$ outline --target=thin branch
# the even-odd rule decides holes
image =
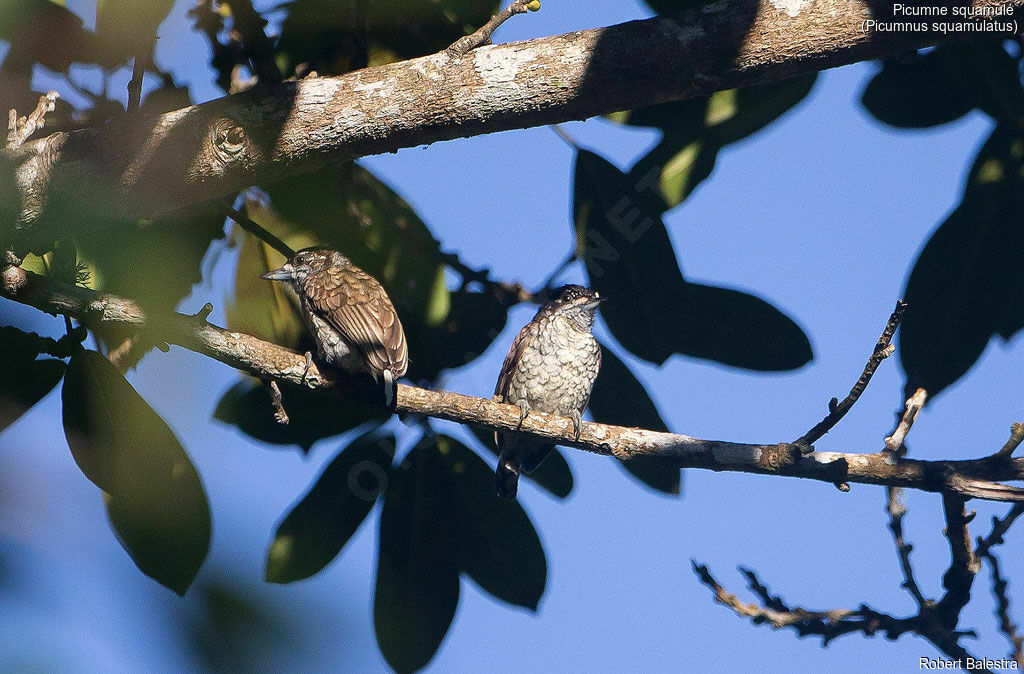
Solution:
[[[282,78],[280,70],[274,58],[274,41],[267,36],[265,29],[268,23],[253,7],[251,0],[232,0],[231,7],[234,20],[234,28],[240,36],[240,41],[251,66],[252,71],[262,84],[277,84]]]
[[[816,635],[821,636],[825,644],[842,635],[853,633],[873,634],[882,631],[888,639],[896,639],[908,632],[916,631],[919,626],[916,618],[901,619],[875,611],[865,606],[855,609],[808,610],[798,607],[790,607],[776,597],[772,597],[751,571],[744,571],[755,593],[771,599],[771,606],[744,603],[734,594],[729,592],[715,580],[706,566],[693,562],[693,567],[701,582],[713,591],[715,601],[728,607],[740,616],[750,618],[754,624],[768,624],[775,628],[794,628],[800,637]]]
[[[262,381],[269,393],[272,406],[274,410],[274,417],[276,422],[282,425],[288,425],[290,421],[289,417],[283,405],[282,395],[277,381],[272,379],[266,379]]]
[[[1013,453],[1024,440],[1024,423],[1014,423],[1011,427],[1011,436],[1000,450],[993,455],[993,459],[1007,459],[1011,457]]]
[[[860,377],[844,400],[839,403],[835,397],[829,402],[829,414],[793,444],[804,447],[810,447],[836,425],[854,405],[865,390],[873,375],[882,361],[894,352],[891,342],[907,305],[899,299]]]
[[[132,76],[127,86],[128,93],[127,110],[130,113],[140,110],[144,77],[148,59],[142,56],[136,56],[133,60],[133,67]]]
[[[276,250],[289,260],[295,255],[295,251],[280,239],[274,235],[244,214],[233,208],[229,208],[228,213],[229,217],[241,226],[240,227]]]
[[[896,428],[892,434],[884,439],[886,451],[894,452],[898,452],[903,446],[907,435],[912,427],[917,415],[927,401],[927,391],[923,388],[919,388],[905,401],[905,410]]]
[[[1024,637],[1018,633],[1018,626],[1009,615],[1009,598],[1007,592],[1007,581],[1001,575],[997,558],[989,552],[986,556],[990,565],[993,585],[993,591],[997,604],[995,613],[999,621],[999,630],[1010,640],[1011,648],[1010,657],[1018,664],[1018,668],[1024,668]]]
[[[46,114],[54,110],[56,101],[59,97],[58,92],[52,90],[40,97],[36,107],[27,117],[18,118],[17,113],[14,109],[9,109],[7,148],[14,149],[20,147],[36,131],[44,127]]]
[[[576,251],[572,250],[563,260],[548,276],[540,287],[533,294],[534,297],[542,297],[549,296],[556,280],[572,262],[576,261]]]
[[[536,0],[514,0],[506,8],[494,16],[485,24],[473,33],[458,39],[446,49],[447,55],[454,60],[460,58],[470,51],[485,44],[489,44],[491,36],[497,28],[514,15],[524,13],[532,9],[536,12],[540,7],[540,2]]]
[[[469,266],[455,253],[440,252],[439,254],[443,262],[462,277],[463,288],[470,283],[475,282],[480,284],[491,293],[505,306],[526,302],[534,302],[536,298],[519,283],[509,283],[490,279],[490,269],[475,269]]]
[[[914,598],[921,610],[933,603],[924,597],[916,581],[910,561],[910,556],[913,546],[905,541],[902,522],[906,512],[906,507],[902,500],[903,490],[896,487],[887,487],[887,494],[888,500],[887,509],[890,519],[889,527],[896,545],[904,578],[902,585]]]
[[[1024,514],[1024,503],[1018,503],[1014,505],[1003,519],[992,517],[992,529],[988,536],[984,538],[978,537],[975,553],[978,557],[984,557],[988,555],[991,548],[996,545],[1003,544],[1004,540],[1003,538],[1018,517]]]
[[[780,598],[772,595],[751,570],[740,569],[747,576],[750,589],[761,598],[765,605],[743,603],[736,595],[729,592],[715,580],[706,567],[693,562],[693,567],[701,582],[713,591],[715,601],[728,607],[739,616],[750,618],[755,625],[768,624],[775,628],[793,628],[800,637],[821,636],[823,647],[839,636],[854,633],[862,633],[869,637],[881,632],[889,639],[894,640],[907,633],[915,633],[931,641],[940,651],[953,658],[960,658],[963,663],[971,655],[959,644],[960,638],[977,636],[971,631],[959,631],[944,628],[935,621],[927,609],[914,616],[899,618],[876,611],[863,604],[857,609],[838,609],[815,611],[790,606]],[[976,671],[990,671],[985,668]]]
[[[895,457],[886,451],[872,454],[817,452],[804,456],[800,447],[788,443],[754,444],[705,440],[679,434],[585,422],[577,439],[571,419],[535,412],[521,422],[519,407],[446,391],[436,391],[400,384],[397,389],[397,412],[420,414],[488,429],[522,433],[552,443],[626,460],[645,456],[680,467],[806,478],[829,483],[846,482],[903,487],[997,501],[1024,502],[1024,490],[1000,482],[1024,479],[1024,459],[1017,458],[998,463],[983,459],[923,461]],[[379,403],[379,391],[368,378],[346,377],[307,366],[304,355],[251,336],[213,326],[199,316],[168,315],[149,317],[131,300],[61,283],[12,265],[0,275],[0,296],[52,313],[71,316],[90,328],[101,323],[118,323],[138,326],[162,340],[216,359],[260,379],[271,379],[331,392],[354,399]]]
[[[970,592],[975,576],[981,567],[973,550],[968,525],[975,515],[966,512],[964,499],[950,494],[943,494],[943,507],[946,523],[945,534],[950,543],[951,563],[943,578],[943,583],[946,593],[936,605],[935,610],[940,622],[949,630],[955,629],[961,612],[970,599]]]

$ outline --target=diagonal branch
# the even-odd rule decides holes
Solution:
[[[887,511],[890,517],[889,527],[896,545],[904,578],[902,587],[910,593],[918,604],[919,609],[923,609],[931,604],[930,600],[926,599],[916,581],[910,559],[913,546],[905,541],[903,527],[903,519],[906,513],[906,506],[902,500],[903,490],[896,487],[887,487]]]
[[[740,569],[747,577],[750,588],[762,601],[764,605],[743,603],[735,594],[729,592],[713,578],[707,567],[693,562],[693,567],[701,582],[713,591],[715,601],[726,606],[739,616],[750,618],[755,625],[768,624],[775,628],[793,628],[800,637],[815,635],[822,638],[823,645],[827,645],[837,637],[853,633],[862,633],[868,637],[881,632],[889,639],[894,640],[909,632],[917,634],[932,642],[940,651],[952,658],[960,658],[962,663],[972,656],[958,643],[961,638],[976,635],[970,631],[957,631],[953,628],[947,628],[933,619],[930,607],[924,607],[917,615],[901,618],[882,613],[863,605],[856,609],[838,609],[815,611],[790,606],[780,598],[771,594],[752,570]],[[992,672],[980,665],[971,671]]]
[[[534,11],[539,10],[541,4],[532,0],[513,0],[506,8],[495,15],[478,30],[457,40],[446,49],[448,56],[454,59],[460,58],[470,51],[482,45],[490,43],[490,39],[495,30],[514,15],[525,13],[535,6]]]
[[[0,196],[21,205],[18,225],[27,233],[53,200],[40,202],[37,197],[61,189],[59,203],[85,203],[115,221],[118,217],[139,218],[232,194],[252,185],[369,155],[456,138],[569,121],[732,88],[774,81],[868,59],[876,59],[948,41],[993,33],[945,34],[929,31],[878,32],[863,22],[886,8],[877,0],[818,0],[787,11],[761,0],[722,0],[700,8],[665,14],[651,19],[522,42],[481,47],[455,61],[442,53],[328,78],[311,78],[254,89],[124,126],[56,134],[1,155],[17,165],[17,194]],[[1024,8],[1024,0],[977,0],[975,8]]]
[[[577,439],[572,420],[537,412],[521,422],[518,407],[446,391],[434,391],[407,385],[398,385],[396,410],[439,418],[489,429],[522,433],[554,443],[624,460],[645,456],[681,467],[795,477],[834,483],[841,481],[909,488],[998,501],[1024,502],[1024,489],[1001,484],[1002,480],[1024,480],[1024,458],[995,462],[988,459],[937,461],[907,460],[884,452],[869,454],[818,452],[803,456],[800,447],[790,444],[753,444],[699,439],[685,435],[585,422]],[[0,295],[49,313],[70,316],[88,327],[107,322],[134,325],[162,341],[200,353],[262,379],[295,384],[374,402],[374,389],[350,378],[308,367],[303,355],[248,335],[212,326],[201,314],[149,317],[131,300],[60,283],[11,265],[0,276]]]
[[[894,347],[891,343],[907,305],[899,299],[885,326],[861,375],[847,396],[840,403],[835,397],[829,402],[829,415],[792,444],[808,447],[821,438],[838,423],[853,406],[863,393],[881,362],[893,353]]]

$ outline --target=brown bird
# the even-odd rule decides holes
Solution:
[[[601,364],[601,349],[591,333],[596,308],[602,300],[595,291],[576,285],[567,285],[556,291],[553,299],[541,307],[532,321],[519,332],[503,364],[495,390],[493,400],[518,405],[521,421],[533,410],[569,417],[573,421],[576,438],[580,435],[582,414],[585,410]],[[516,497],[519,472],[531,473],[551,451],[554,445],[515,434],[495,433],[495,440],[500,452],[496,473],[496,491],[501,496],[512,499]]]
[[[304,320],[314,339],[319,357],[329,364],[349,373],[368,373],[384,386],[386,404],[390,406],[394,398],[394,381],[406,373],[408,365],[407,343],[401,323],[392,303],[380,283],[337,251],[317,247],[300,250],[282,267],[262,275],[263,279],[291,282],[300,300]]]

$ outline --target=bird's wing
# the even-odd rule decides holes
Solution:
[[[404,375],[408,366],[408,350],[403,328],[391,301],[378,281],[358,268],[334,266],[305,278],[304,289],[310,308],[341,333],[345,340],[359,351],[373,372],[389,370],[397,377]]]
[[[494,395],[503,401],[508,394],[514,372],[518,367],[529,340],[532,330],[532,323],[524,326],[515,339],[503,363],[495,389]]]

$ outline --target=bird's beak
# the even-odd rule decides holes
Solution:
[[[279,268],[261,275],[259,278],[269,280],[277,280],[281,281],[285,280],[289,280],[293,277],[294,271],[294,267],[289,263],[287,263]]]
[[[591,299],[588,303],[584,305],[585,308],[590,309],[595,308],[606,300],[607,298],[602,297],[598,296]]]

